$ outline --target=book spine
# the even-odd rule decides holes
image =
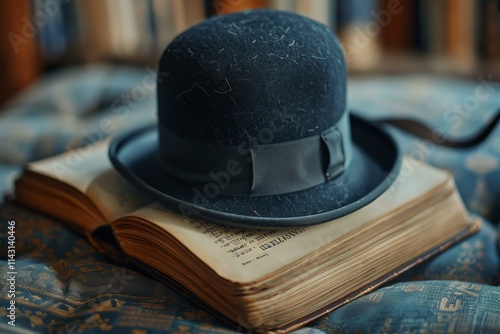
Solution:
[[[498,62],[500,59],[500,0],[484,0],[484,3],[481,9],[481,13],[484,20],[482,28],[481,48],[483,57],[489,62]]]
[[[449,0],[448,5],[448,14],[447,18],[448,28],[447,51],[455,71],[465,71],[465,73],[471,73],[475,68],[477,59],[476,50],[476,8],[474,0]]]
[[[66,28],[65,24],[63,8],[64,5],[55,1],[43,0],[33,0],[33,6],[34,16],[40,18],[42,24],[39,25],[37,37],[40,44],[40,48],[43,61],[50,64],[55,62],[62,57],[67,47],[67,37],[65,32]]]
[[[82,57],[84,61],[110,60],[112,56],[112,51],[116,44],[112,39],[112,32],[109,28],[114,25],[114,21],[110,22],[108,20],[108,6],[107,1],[99,0],[79,0],[75,1],[77,14],[81,23],[81,45]]]
[[[43,19],[43,15],[38,18],[34,17],[34,13],[30,0],[19,0],[17,1],[0,1],[0,11],[3,15],[0,21],[0,34],[3,36],[0,39],[0,62],[2,65],[2,89],[0,89],[0,103],[4,102],[11,97],[29,85],[39,76],[43,69],[43,65],[37,38],[41,24],[37,21]]]
[[[419,4],[415,2],[406,1],[402,2],[400,6],[393,10],[392,6],[393,0],[382,0],[382,6],[375,17],[379,20],[376,21],[382,26],[382,43],[385,50],[390,51],[401,52],[406,54],[412,52],[416,49],[417,23],[417,8]]]
[[[383,28],[377,18],[378,13],[380,13],[378,0],[354,0],[350,1],[339,1],[338,5],[338,31],[339,37],[343,45],[347,66],[350,71],[364,71],[373,69],[378,65],[382,55],[381,34]]]
[[[185,29],[189,28],[196,24],[201,22],[206,18],[206,14],[205,1],[203,0],[191,0],[186,3],[184,9],[184,13],[186,26],[183,28]]]
[[[153,13],[156,30],[156,34],[155,49],[158,54],[161,54],[166,47],[175,36],[186,28],[186,21],[184,17],[185,5],[183,0],[152,0]]]
[[[218,15],[227,14],[240,11],[251,9],[264,8],[268,6],[268,0],[212,0],[207,2],[208,7],[207,8],[208,15]]]
[[[305,0],[297,2],[297,12],[302,15],[307,16],[333,29],[335,25],[333,14],[335,11],[332,9],[336,6],[336,1],[326,0]]]

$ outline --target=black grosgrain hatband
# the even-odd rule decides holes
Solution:
[[[247,141],[243,141],[238,145],[219,145],[186,139],[171,132],[161,125],[159,127],[161,155],[160,156],[161,166],[166,173],[179,180],[197,185],[209,184],[215,182],[218,186],[218,191],[221,195],[232,196],[263,196],[284,194],[302,190],[327,182],[344,171],[349,165],[351,158],[349,115],[347,110],[337,123],[320,134],[286,142],[254,145]]]

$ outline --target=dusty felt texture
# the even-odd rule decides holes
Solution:
[[[211,18],[179,35],[166,49],[159,63],[158,84],[159,148],[154,131],[141,129],[116,139],[111,149],[111,159],[115,167],[131,182],[160,202],[185,214],[180,208],[189,208],[188,213],[210,221],[243,226],[292,226],[313,224],[333,219],[354,211],[376,198],[390,185],[399,168],[398,151],[393,141],[378,129],[368,126],[363,120],[357,120],[351,130],[354,143],[354,156],[344,172],[328,182],[325,169],[325,183],[306,186],[294,192],[280,192],[263,196],[224,196],[212,177],[208,182],[183,179],[169,173],[168,168],[161,167],[156,158],[166,151],[165,146],[173,144],[161,136],[165,130],[184,139],[213,146],[256,147],[260,145],[290,142],[320,134],[335,125],[346,112],[346,68],[341,45],[329,28],[297,14],[270,10],[256,10]],[[192,153],[199,162],[191,163],[204,168],[213,156],[204,157]],[[162,167],[169,163],[162,158]],[[324,163],[331,159],[322,156]],[[239,182],[233,174],[231,179]],[[350,139],[346,144],[350,150]]]
[[[179,35],[166,49],[159,63],[160,78],[158,86],[158,107],[159,121],[169,130],[186,138],[220,144],[238,145],[243,141],[255,138],[267,141],[280,142],[316,135],[335,124],[345,110],[346,104],[346,71],[340,43],[327,27],[309,19],[292,13],[266,10],[258,10],[213,17]],[[271,130],[265,140],[262,129]]]

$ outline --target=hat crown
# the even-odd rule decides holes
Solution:
[[[169,131],[187,139],[223,145],[238,145],[242,140],[259,137],[264,129],[268,129],[266,138],[276,143],[285,142],[320,134],[335,124],[344,114],[346,107],[346,72],[344,59],[339,41],[328,28],[310,19],[291,13],[267,10],[257,10],[213,17],[187,30],[172,41],[163,54],[159,63],[158,100],[159,123]]]
[[[181,34],[166,49],[159,63],[158,89],[159,123],[157,127],[135,130],[116,139],[110,149],[111,160],[118,170],[141,189],[171,208],[187,215],[227,224],[249,227],[310,225],[340,217],[367,204],[387,189],[399,169],[398,149],[393,140],[380,129],[346,112],[346,69],[340,45],[329,29],[316,22],[292,13],[260,10],[213,17]]]

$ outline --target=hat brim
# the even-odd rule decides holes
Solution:
[[[329,182],[304,190],[288,194],[260,197],[238,197],[214,196],[214,192],[207,193],[202,186],[182,183],[163,172],[160,166],[158,155],[158,128],[153,125],[129,131],[115,138],[110,146],[109,153],[112,164],[122,176],[154,200],[185,215],[227,225],[249,228],[268,228],[313,225],[331,220],[348,214],[368,204],[384,192],[391,184],[399,171],[401,162],[397,145],[389,135],[381,129],[351,114],[351,130],[353,142],[353,155],[351,163],[345,172]]]

